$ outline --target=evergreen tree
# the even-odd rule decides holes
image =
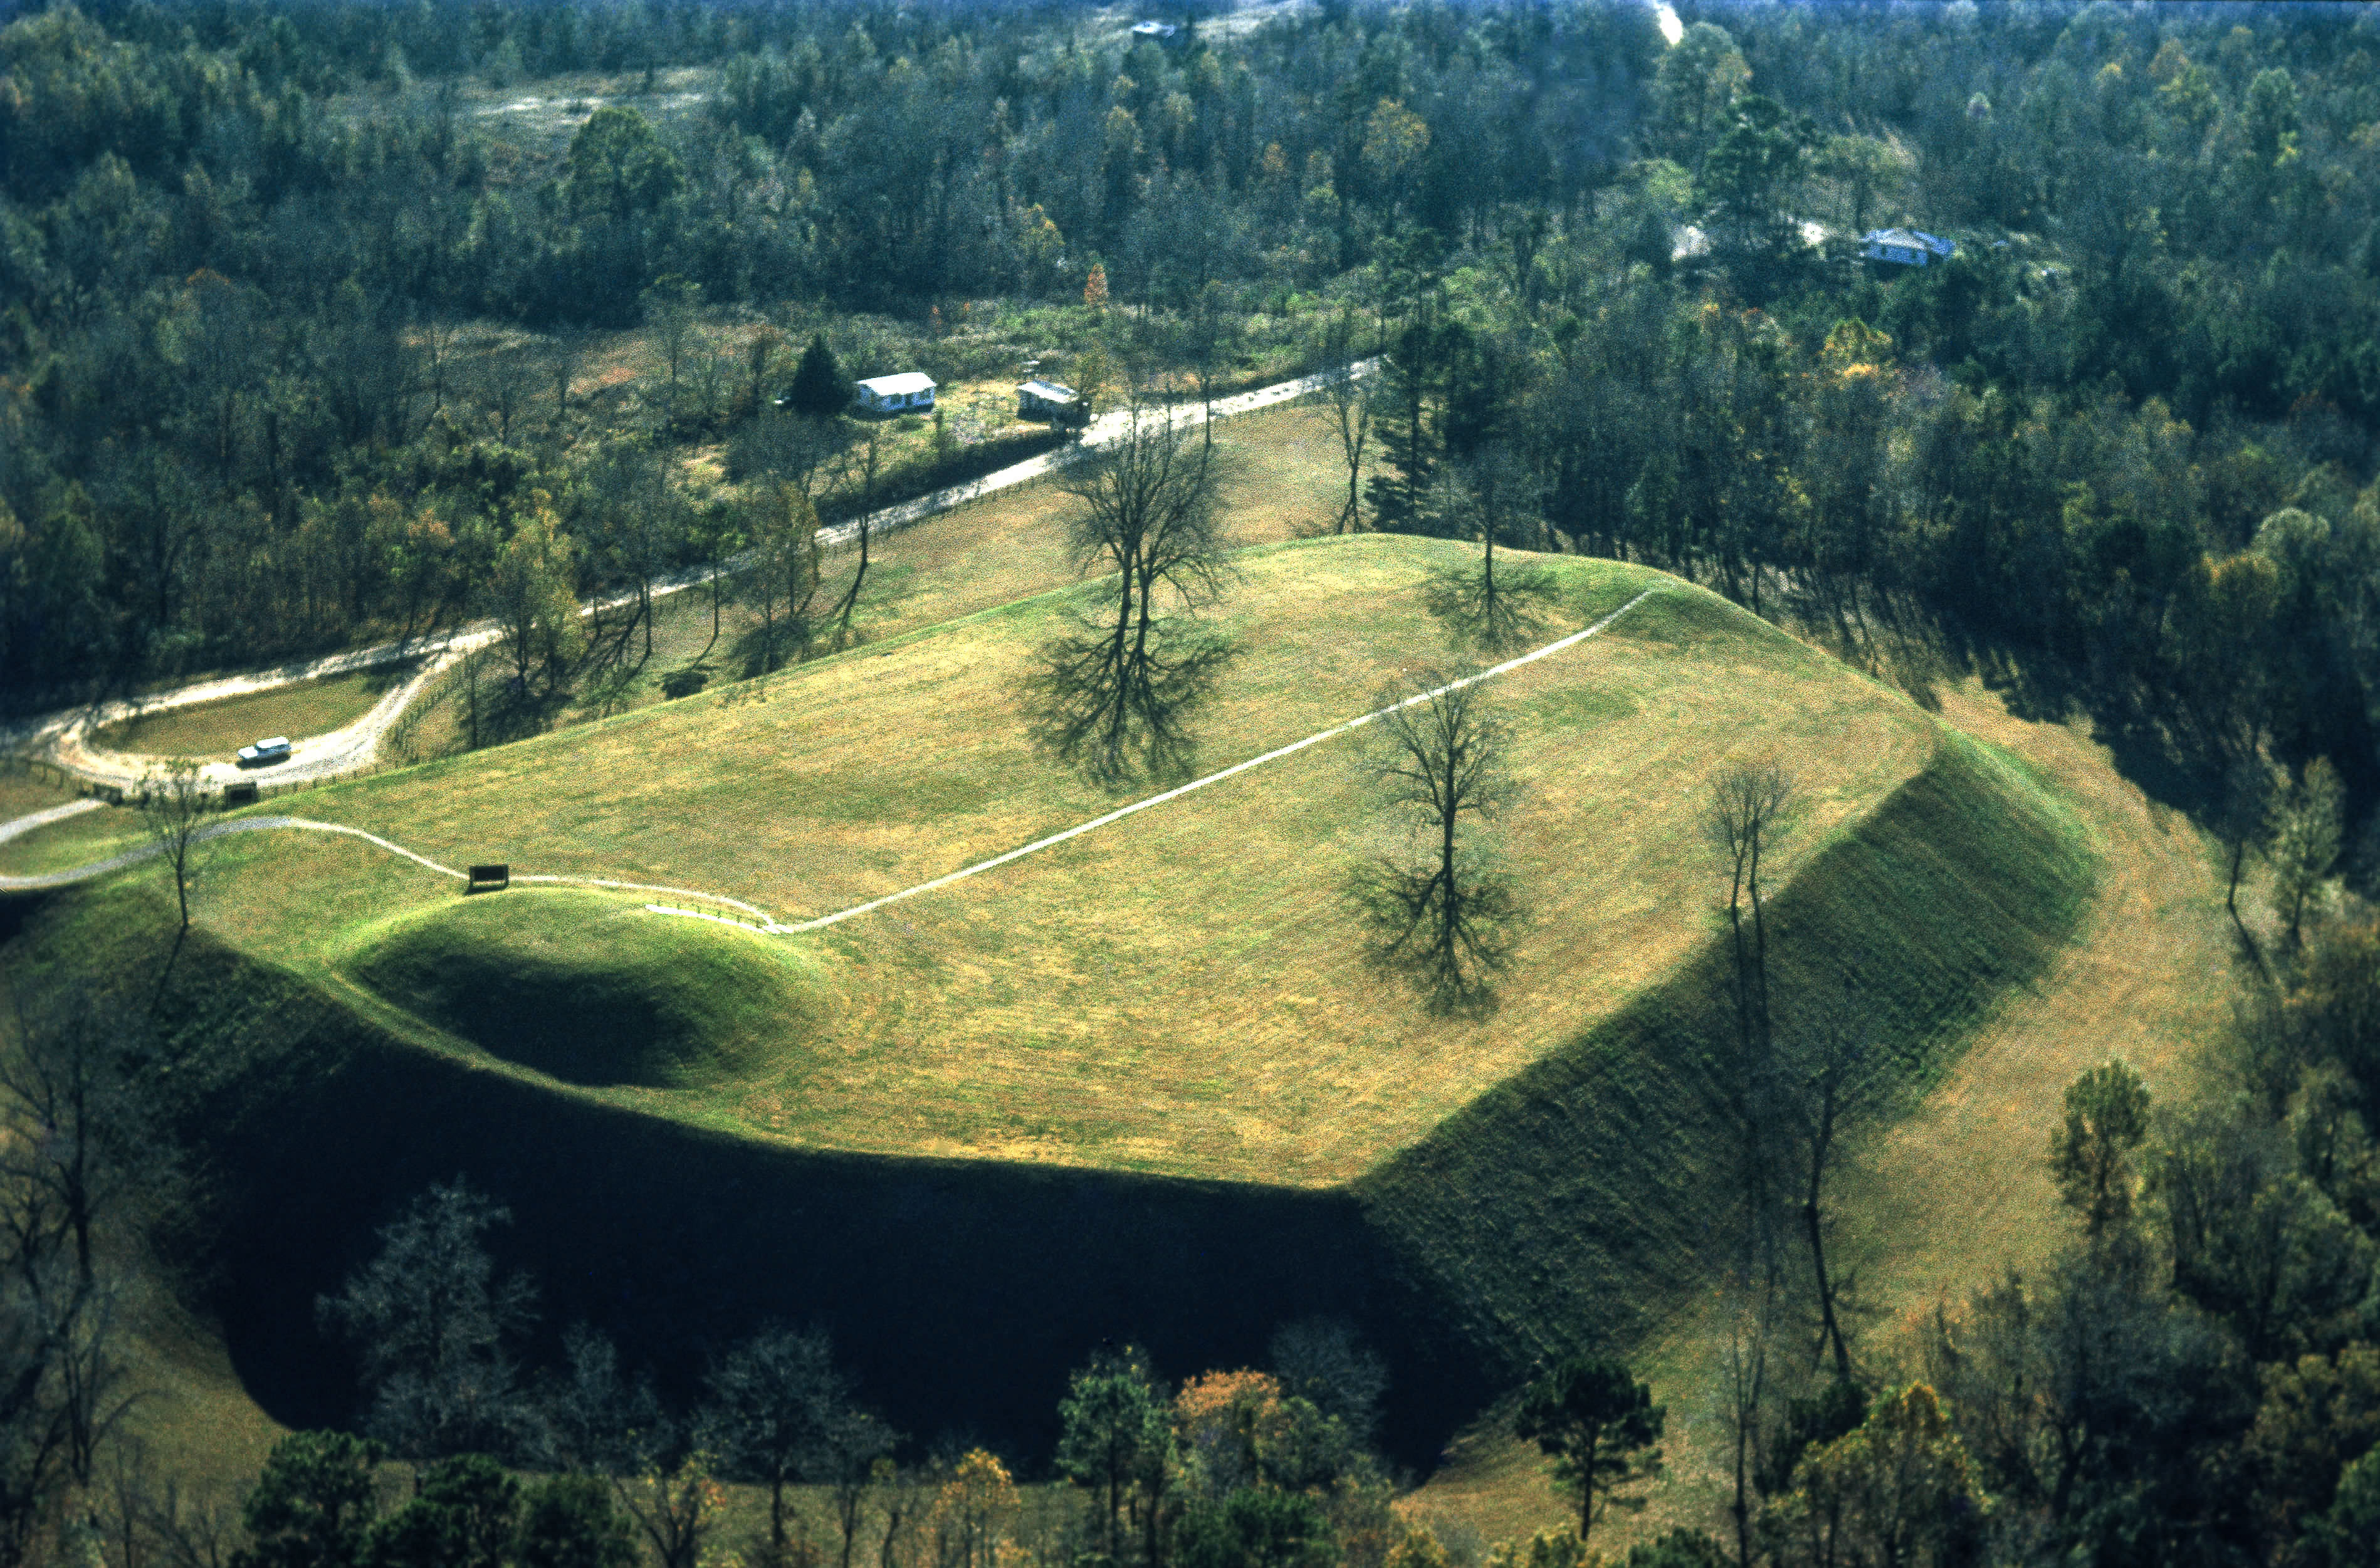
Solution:
[[[1623,1495],[1621,1489],[1659,1473],[1666,1406],[1652,1404],[1648,1385],[1636,1380],[1625,1365],[1611,1360],[1574,1358],[1564,1362],[1525,1392],[1514,1421],[1515,1435],[1534,1441],[1552,1459],[1555,1480],[1576,1493],[1580,1502],[1579,1538],[1584,1543],[1596,1519],[1607,1507],[1641,1508],[1641,1498]]]
[[[852,390],[836,359],[821,333],[815,334],[801,357],[786,402],[792,411],[815,419],[829,419],[843,410],[851,400]]]
[[[1367,487],[1375,527],[1382,531],[1418,532],[1427,529],[1429,495],[1437,474],[1441,443],[1429,422],[1429,397],[1435,381],[1439,334],[1424,312],[1407,322],[1381,360],[1381,387],[1373,399],[1374,418],[1393,473],[1375,473]]]

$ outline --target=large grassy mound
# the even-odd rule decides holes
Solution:
[[[814,982],[791,948],[708,922],[656,919],[639,907],[588,893],[516,890],[506,895],[461,899],[406,914],[365,935],[346,970],[386,1001],[496,1055],[575,1085],[684,1087],[710,1082],[814,1033],[823,1014]]]
[[[1694,823],[1710,772],[1735,750],[1775,752],[1797,775],[1809,810],[1786,875],[1925,765],[1935,725],[1905,700],[1704,591],[1639,566],[1567,556],[1548,561],[1566,593],[1550,638],[1656,590],[1605,635],[1497,679],[1486,696],[1512,728],[1519,798],[1493,831],[1529,905],[1493,1019],[1429,1018],[1410,991],[1366,969],[1347,876],[1401,831],[1377,809],[1358,736],[1335,739],[977,878],[795,940],[840,1003],[832,1015],[703,1080],[604,1089],[638,1107],[820,1148],[1042,1161],[1326,1187],[1351,1180],[1659,980],[1700,942],[1714,877]],[[1060,592],[771,677],[500,749],[310,793],[304,813],[375,831],[443,860],[713,890],[792,918],[828,912],[917,884],[1112,809],[1118,803],[1032,749],[1020,690],[1039,645],[1076,602]],[[1461,546],[1378,535],[1246,551],[1223,618],[1243,649],[1198,723],[1205,767],[1223,767],[1371,709],[1383,690],[1457,662],[1418,604],[1418,586]],[[322,845],[258,837],[221,846],[207,918],[245,948],[303,971],[341,973],[339,919],[364,925],[453,898],[451,883],[395,864],[364,881]],[[671,942],[683,924],[632,914],[606,960],[629,965],[638,932]]]
[[[1655,588],[1609,634],[1500,678],[1488,694],[1511,726],[1522,799],[1497,831],[1530,907],[1492,1018],[1440,1020],[1363,966],[1344,896],[1346,869],[1387,840],[1353,743],[1321,745],[990,873],[797,940],[669,920],[606,894],[455,899],[452,883],[349,839],[252,833],[214,845],[197,896],[201,930],[160,994],[192,1127],[217,1151],[225,1314],[251,1383],[305,1419],[326,1413],[304,1314],[408,1192],[462,1171],[514,1208],[513,1248],[543,1278],[556,1321],[581,1315],[666,1356],[794,1310],[829,1323],[904,1426],[968,1422],[1037,1444],[1067,1366],[1104,1337],[1143,1337],[1171,1371],[1252,1360],[1281,1319],[1323,1310],[1364,1322],[1396,1363],[1395,1434],[1415,1458],[1546,1349],[1625,1342],[1694,1284],[1720,1190],[1712,867],[1695,823],[1710,774],[1732,754],[1772,753],[1797,775],[1804,810],[1776,870],[1779,987],[1790,1026],[1857,988],[1876,1048],[1871,1109],[1922,1088],[2011,985],[2038,971],[2085,902],[2092,861],[2070,819],[2030,778],[1864,679],[1707,593],[1639,567],[1563,557],[1563,631]],[[793,916],[834,909],[922,881],[1113,808],[1026,744],[1019,680],[1071,598],[1058,593],[661,709],[309,795],[305,814],[373,829],[443,859],[711,889]],[[1200,725],[1209,768],[1269,750],[1369,709],[1381,689],[1448,657],[1413,591],[1456,546],[1366,537],[1248,552],[1227,619],[1244,650]],[[129,947],[161,897],[153,875],[60,898],[28,942],[50,961],[154,973]]]

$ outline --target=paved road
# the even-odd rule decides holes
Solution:
[[[132,789],[157,765],[157,759],[103,749],[90,741],[93,731],[131,718],[418,658],[421,667],[382,698],[367,714],[336,731],[298,739],[287,762],[250,772],[226,760],[203,765],[200,777],[212,787],[245,779],[271,785],[332,778],[370,765],[382,736],[402,712],[458,657],[501,639],[493,621],[480,621],[437,637],[386,644],[196,684],[162,694],[72,709],[0,728],[0,750],[37,757],[93,785]],[[1081,443],[1017,463],[975,480],[880,510],[867,519],[875,532],[894,530],[984,496],[1046,476],[1087,447],[1111,440],[1126,427],[1130,415],[1119,410],[1092,420]],[[1319,372],[1215,401],[1214,418],[1231,418],[1284,403],[1321,389],[1330,375]],[[710,582],[708,571],[674,573],[654,585],[653,597],[666,597]],[[820,541],[831,550],[856,542],[860,524],[856,520],[820,530]],[[1206,421],[1203,405],[1176,409],[1176,419],[1194,430]],[[624,593],[599,602],[584,613],[625,607],[635,596]],[[1366,359],[1355,366],[1357,376],[1370,375],[1378,361]]]

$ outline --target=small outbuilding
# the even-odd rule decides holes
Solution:
[[[1144,20],[1133,26],[1129,31],[1135,41],[1154,42],[1162,44],[1176,42],[1183,30],[1179,25],[1160,20]]]
[[[1955,244],[1950,240],[1922,232],[1901,228],[1870,230],[1863,238],[1862,258],[1868,261],[1923,267],[1937,261],[1946,261],[1955,253]]]
[[[1079,420],[1082,411],[1081,398],[1075,390],[1061,383],[1036,378],[1016,386],[1018,419],[1046,419],[1053,424],[1063,425]]]
[[[856,402],[865,410],[880,413],[892,413],[929,410],[933,407],[937,383],[924,372],[906,372],[860,380],[856,384]]]

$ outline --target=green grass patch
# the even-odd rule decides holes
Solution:
[[[71,869],[150,842],[138,810],[131,808],[106,808],[72,815],[0,843],[0,874],[36,875]]]
[[[525,890],[459,899],[403,915],[364,936],[346,970],[384,1000],[503,1059],[576,1085],[667,1088],[701,1084],[774,1057],[800,1051],[815,1034],[825,1011],[814,976],[791,946],[704,921],[656,918],[636,905],[589,893]]]
[[[413,673],[411,663],[392,664],[301,682],[212,702],[162,710],[101,727],[91,735],[92,744],[103,749],[157,756],[225,760],[241,747],[269,735],[312,736],[336,730],[363,717],[382,697]]]

